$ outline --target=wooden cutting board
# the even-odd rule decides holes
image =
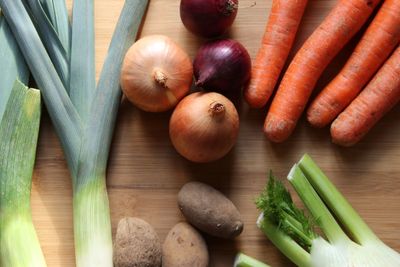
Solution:
[[[168,135],[168,121],[171,113],[151,114],[140,111],[124,100],[119,113],[108,169],[108,188],[112,215],[113,234],[120,218],[124,216],[138,216],[152,224],[163,241],[170,228],[183,219],[177,207],[176,200],[178,191],[184,183],[194,180],[206,182],[220,189],[230,197],[242,213],[246,228],[242,235],[233,242],[207,237],[211,258],[211,266],[232,266],[234,255],[239,250],[277,267],[291,265],[255,226],[258,213],[252,202],[265,185],[268,171],[272,169],[278,177],[285,178],[292,164],[307,152],[313,157],[383,241],[400,251],[400,140],[400,111],[399,106],[390,112],[362,142],[353,148],[341,148],[330,143],[329,129],[315,130],[302,120],[290,140],[282,144],[273,144],[266,140],[261,130],[266,110],[250,110],[244,103],[240,110],[241,126],[239,140],[234,150],[226,157],[218,162],[202,165],[190,163],[179,156],[171,145]],[[49,267],[75,267],[74,258],[72,218],[72,197],[70,176],[57,138],[48,118],[45,114],[42,121],[39,146],[33,184],[32,198],[33,218]],[[204,41],[190,34],[183,26],[179,17],[179,0],[151,0],[141,35],[160,34],[168,35],[181,45],[193,58],[197,49]],[[240,40],[254,59],[271,5],[271,0],[240,0],[239,14],[228,37]],[[96,56],[97,74],[101,69],[111,37],[124,0],[96,0]],[[296,51],[334,5],[337,0],[310,0],[295,45]],[[327,70],[317,88],[321,88],[338,70],[351,49],[350,44]]]

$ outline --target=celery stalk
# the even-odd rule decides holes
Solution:
[[[348,239],[347,235],[343,231],[323,202],[313,188],[304,175],[300,168],[295,164],[288,175],[288,180],[292,185],[301,199],[313,216],[317,221],[317,225],[321,228],[327,237],[331,242],[335,242]]]
[[[297,265],[303,267],[309,267],[311,259],[310,254],[305,250],[295,241],[288,235],[266,217],[262,213],[257,222],[257,226],[285,256],[289,258],[293,262]]]
[[[379,240],[351,206],[307,154],[291,170],[287,178],[292,185],[311,214],[312,218],[327,237],[329,242],[315,232],[309,218],[295,206],[288,191],[281,182],[277,181],[271,176],[267,186],[256,202],[257,207],[263,212],[264,216],[260,217],[257,224],[264,233],[278,248],[284,254],[297,265],[303,267],[335,267],[342,266],[365,267],[377,267],[400,266],[400,254]],[[341,229],[343,225],[351,235],[352,239]],[[312,239],[310,247],[308,240]],[[336,216],[332,216],[331,210]],[[303,248],[305,253],[301,253]],[[302,258],[306,262],[301,262]],[[340,221],[340,225],[336,220]]]
[[[4,115],[0,123],[0,227],[0,267],[44,267],[46,265],[34,227],[32,222],[30,204],[31,181],[36,151],[40,120],[40,94],[38,90],[26,88],[23,84],[18,81],[15,83],[8,101]]]
[[[249,256],[242,253],[239,253],[236,257],[234,265],[234,267],[270,267],[270,266],[255,259]]]
[[[301,159],[298,164],[301,169],[304,173],[309,181],[327,205],[332,211],[338,219],[350,233],[355,240],[360,244],[378,240],[377,236],[373,232],[364,221],[332,183],[315,163],[307,153]]]

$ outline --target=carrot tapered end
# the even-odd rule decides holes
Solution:
[[[273,114],[269,113],[265,121],[264,128],[264,132],[268,139],[273,142],[279,143],[283,142],[287,139],[289,138],[295,127],[296,123],[290,120],[286,120]]]

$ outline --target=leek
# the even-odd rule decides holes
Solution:
[[[316,164],[309,155],[305,155],[291,170],[288,176],[289,181],[312,216],[308,217],[294,205],[289,193],[282,183],[271,177],[266,188],[256,202],[257,206],[262,212],[258,220],[257,225],[279,250],[298,266],[303,267],[400,267],[400,254],[389,247],[378,238]],[[317,233],[316,228],[321,229],[324,236]]]
[[[40,94],[38,90],[26,88],[23,84],[17,81],[12,90],[3,116],[0,123],[0,230],[0,267],[45,267],[46,265],[32,221],[30,206],[30,202],[31,182],[36,150],[40,120]]]
[[[78,267],[85,267],[112,266],[112,240],[108,198],[106,188],[106,166],[117,112],[121,98],[119,82],[120,71],[124,55],[135,39],[147,6],[148,0],[126,0],[110,46],[109,51],[97,87],[91,86],[94,72],[87,70],[87,66],[91,66],[94,55],[90,57],[81,70],[87,72],[78,77],[76,82],[71,82],[79,68],[77,59],[78,55],[85,58],[86,54],[79,54],[78,48],[85,32],[93,33],[93,29],[74,33],[76,25],[72,28],[71,59],[70,68],[72,76],[70,80],[69,89],[71,93],[71,99],[67,93],[67,88],[58,74],[51,58],[53,56],[47,52],[24,5],[20,1],[10,0],[0,0],[0,5],[37,83],[42,92],[43,98],[63,147],[71,173],[73,183],[74,227],[76,263]],[[80,89],[91,90],[85,104],[77,98],[72,96],[73,92]],[[90,7],[86,10],[73,11],[77,16],[78,21],[83,19],[85,14],[89,14],[88,20],[92,20]],[[92,7],[92,0],[78,1],[75,5]],[[93,35],[89,33],[88,40],[87,49],[94,50],[94,42],[89,40]],[[93,23],[87,20],[84,27],[93,27]]]

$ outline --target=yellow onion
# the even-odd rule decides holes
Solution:
[[[160,112],[168,110],[174,107],[188,92],[192,83],[193,75],[193,69],[191,61],[186,52],[167,36],[159,35],[152,35],[143,38],[138,41],[128,50],[123,63],[121,74],[121,87],[128,100],[134,104],[140,109],[151,112]]]
[[[177,106],[174,111],[171,118],[169,131],[171,141],[175,148],[182,156],[191,161],[196,162],[208,162],[218,160],[227,154],[232,148],[236,142],[238,136],[239,126],[239,119],[237,111],[232,102],[221,94],[213,92],[198,92],[189,95],[182,100]]]

